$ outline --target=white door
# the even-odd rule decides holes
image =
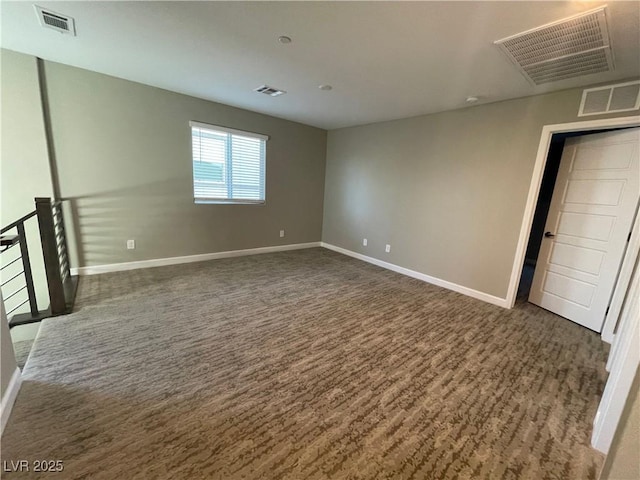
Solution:
[[[545,231],[528,301],[600,333],[632,225],[640,193],[639,150],[640,128],[570,138],[566,140],[545,228]]]

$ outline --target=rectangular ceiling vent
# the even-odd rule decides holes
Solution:
[[[607,25],[606,6],[599,8],[514,35],[494,42],[519,69],[524,76],[534,85],[539,85],[575,77],[614,70],[615,66]]]
[[[586,89],[583,91],[582,98],[578,114],[579,117],[585,116],[628,111],[640,109],[640,81],[632,81],[623,83]]]
[[[254,91],[260,93],[274,97],[282,95],[286,93],[286,91],[277,89],[266,85],[262,85],[262,86],[255,88]]]
[[[53,11],[49,9],[47,9],[34,5],[41,26],[55,30],[61,33],[68,34],[75,36],[75,22],[73,18]]]

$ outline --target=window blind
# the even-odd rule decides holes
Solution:
[[[265,181],[266,143],[268,136],[190,121],[192,144],[194,199],[196,203],[265,203]]]

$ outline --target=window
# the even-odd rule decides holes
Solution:
[[[265,164],[266,142],[269,136],[201,123],[190,121],[192,144],[193,178],[195,203],[265,203]]]

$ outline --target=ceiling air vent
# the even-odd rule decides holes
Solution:
[[[633,81],[624,83],[586,89],[583,91],[582,98],[578,114],[579,117],[608,113],[621,112],[640,109],[640,81]]]
[[[286,91],[280,90],[266,85],[262,85],[262,86],[255,88],[254,91],[260,93],[274,97],[282,95],[286,93]]]
[[[44,27],[53,29],[61,33],[69,34],[75,36],[75,24],[74,19],[68,16],[34,5],[41,25]]]
[[[602,7],[536,28],[494,42],[519,69],[532,84],[538,85],[590,74],[615,70],[614,61],[606,22],[606,7]]]

